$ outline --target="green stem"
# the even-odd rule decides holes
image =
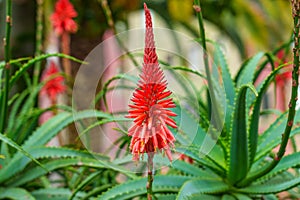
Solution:
[[[146,189],[147,187],[147,200],[152,200],[153,193],[152,188],[153,178],[154,180],[153,173],[153,164],[154,152],[149,152],[148,155],[148,164],[147,162],[148,168],[148,179]]]
[[[36,41],[35,52],[35,56],[37,56],[41,55],[42,51],[42,44],[43,26],[43,0],[37,0],[37,6],[36,27]],[[41,69],[41,65],[40,61],[35,63],[33,81],[33,85],[37,85],[38,83],[39,78]]]
[[[10,45],[10,40],[12,21],[12,4],[11,0],[6,0],[6,23],[5,30],[6,28],[5,34],[5,38],[3,39],[4,43],[4,55],[5,65],[4,72],[5,70],[4,81],[4,91],[3,95],[1,99],[1,103],[0,128],[0,133],[4,133],[6,121],[7,117],[6,118],[7,113],[9,89],[10,69],[10,50],[11,52]]]
[[[215,96],[213,83],[209,66],[208,56],[207,52],[206,39],[202,13],[201,9],[200,0],[194,0],[194,9],[196,13],[196,15],[198,19],[198,23],[200,31],[201,44],[203,49],[203,56],[206,74],[207,74],[207,79],[211,104],[211,119],[217,130],[221,130],[223,124],[221,122],[221,113],[219,109],[218,108],[216,98]]]
[[[300,37],[299,32],[300,23],[299,25],[300,11],[300,0],[292,0],[292,12],[294,20],[294,39],[293,58],[293,62],[292,83],[291,98],[290,100],[288,113],[288,117],[284,132],[282,135],[282,139],[279,150],[274,158],[271,163],[266,166],[261,170],[257,172],[250,177],[240,183],[239,186],[246,186],[256,179],[265,175],[275,168],[285,154],[286,147],[289,139],[291,130],[293,126],[294,120],[296,103],[298,98],[299,72],[299,47],[300,49],[299,41]]]
[[[104,14],[107,20],[107,22],[109,26],[113,31],[117,40],[121,47],[127,54],[129,58],[136,67],[139,66],[138,62],[136,61],[134,57],[129,51],[118,36],[117,33],[117,31],[115,27],[114,22],[112,15],[111,10],[109,7],[107,0],[98,0],[101,5],[102,8],[104,12]]]

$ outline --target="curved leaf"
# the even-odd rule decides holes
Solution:
[[[29,153],[16,143],[9,138],[4,135],[0,133],[0,140],[4,142],[14,148],[18,150],[18,152],[19,152],[24,155],[31,159],[34,162],[42,168],[43,168],[44,171],[48,172],[48,170],[38,161]],[[4,169],[0,170],[1,171]]]
[[[189,197],[193,197],[194,195],[205,194],[214,194],[227,191],[231,188],[225,183],[221,180],[213,180],[197,179],[193,179],[195,180],[191,180],[185,183],[180,190],[177,197],[177,200],[182,200],[189,199]]]
[[[257,184],[246,187],[246,188],[239,189],[237,190],[244,193],[255,194],[272,194],[284,191],[286,191],[300,184],[300,177],[295,177],[293,178],[288,180],[274,181],[269,181],[262,184]]]
[[[37,56],[36,57],[31,59],[20,68],[17,70],[13,76],[11,76],[9,84],[12,85],[24,74],[29,67],[30,67],[35,63],[39,61],[44,60],[50,57],[59,57],[66,58],[79,63],[85,63],[80,60],[68,55],[60,53],[53,53],[51,54],[45,54]]]
[[[230,183],[233,184],[243,179],[247,174],[249,165],[248,154],[248,145],[247,130],[246,117],[247,113],[246,104],[246,99],[247,89],[251,89],[256,94],[256,90],[251,84],[246,84],[241,87],[238,94],[236,101],[235,109],[231,123],[232,127],[230,131],[230,153],[228,159],[228,165],[229,167],[227,176]]]
[[[221,200],[221,197],[216,196],[212,195],[204,194],[195,194],[193,195],[188,197],[188,200],[203,200],[201,199],[206,200]]]
[[[70,189],[66,188],[44,188],[46,189],[41,189],[31,192],[34,197],[39,200],[64,200],[68,199],[71,195],[71,193]],[[84,193],[82,192],[78,192],[73,198],[73,200],[80,200],[84,195]]]
[[[270,178],[275,176],[280,173],[286,171],[291,168],[298,166],[300,166],[300,152],[296,152],[296,153],[291,154],[283,157],[281,160],[274,169],[264,176],[259,179],[259,182],[270,179]]]
[[[45,144],[65,127],[69,124],[75,121],[83,119],[88,118],[94,117],[105,118],[113,120],[113,117],[109,114],[94,110],[87,110],[76,113],[61,112],[49,120],[35,131],[29,138],[22,146],[23,149],[26,150],[36,146],[40,146]],[[11,160],[8,165],[4,166],[2,170],[0,170],[0,182],[1,182],[9,178],[22,169],[16,167],[19,165],[17,164],[22,156],[21,152],[17,152]]]
[[[61,168],[69,166],[85,166],[99,169],[106,168],[114,170],[121,172],[127,176],[132,178],[136,178],[136,176],[131,172],[130,172],[120,166],[112,164],[114,163],[105,162],[105,161],[88,158],[77,157],[75,158],[70,158],[54,160],[49,161],[42,164],[50,171],[52,171]],[[28,182],[46,174],[46,172],[40,168],[35,167],[31,169],[10,179],[7,183],[8,185],[13,186],[18,186]]]
[[[116,186],[108,190],[108,191],[97,197],[98,200],[114,200],[133,199],[133,198],[141,195],[146,194],[146,190],[147,178],[140,178],[130,181],[128,181],[122,184]],[[161,192],[177,192],[183,184],[186,181],[190,179],[190,177],[184,176],[174,176],[166,175],[164,176],[155,176],[153,184],[153,191],[154,193]]]
[[[245,84],[252,83],[253,83],[253,80],[255,72],[256,67],[257,67],[260,60],[264,55],[264,53],[260,52],[248,60],[242,65],[241,70],[238,74],[237,79],[237,86],[240,87]]]
[[[35,200],[35,199],[29,192],[22,188],[1,188],[0,186],[0,199],[4,199],[21,200],[19,199],[26,200]]]
[[[259,123],[260,109],[262,100],[264,95],[270,84],[274,79],[274,77],[279,71],[282,67],[282,66],[274,70],[264,81],[258,93],[256,100],[255,100],[252,114],[249,120],[250,125],[249,128],[249,163],[250,163],[249,167],[251,167],[252,164],[255,157],[257,147],[258,133]]]

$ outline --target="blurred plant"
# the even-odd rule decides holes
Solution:
[[[43,78],[43,82],[39,83],[31,80],[39,80],[39,73],[34,73],[34,77],[30,77],[29,72],[30,68],[42,61],[46,60],[51,57],[57,57],[69,59],[76,62],[82,63],[82,61],[68,55],[57,53],[52,53],[42,54],[38,52],[35,57],[31,58],[26,57],[24,58],[11,59],[10,51],[11,53],[10,39],[12,22],[11,11],[12,4],[11,0],[6,0],[6,31],[4,47],[5,51],[5,60],[0,62],[0,110],[1,116],[0,129],[0,199],[79,199],[87,199],[91,196],[96,195],[102,191],[116,183],[116,175],[125,171],[122,167],[110,163],[108,158],[102,155],[85,151],[62,147],[58,148],[50,147],[46,147],[47,143],[68,125],[81,120],[89,118],[96,117],[100,120],[111,121],[117,120],[107,113],[93,110],[88,110],[76,112],[69,106],[56,105],[45,109],[40,109],[36,104],[39,92],[44,92],[51,96],[53,103],[57,103],[57,94],[66,90],[65,86],[60,82],[64,79],[61,74],[57,74],[57,67],[53,63],[47,68]],[[38,120],[43,113],[55,110],[60,112],[42,125],[38,125]],[[24,79],[24,90],[17,92],[11,90],[19,79]],[[132,178],[136,177],[131,173],[126,171],[126,176]],[[17,71],[11,71],[12,66],[17,68]],[[60,189],[54,186],[59,183]],[[49,172],[53,172],[49,178]],[[90,188],[84,191],[84,187]],[[96,179],[101,176],[101,180]]]
[[[73,20],[75,19],[72,18],[77,17],[77,13],[72,5],[69,0],[58,0],[55,5],[55,10],[51,17],[52,25],[53,23],[54,30],[57,34],[57,35],[61,36],[61,41],[62,53],[69,55],[70,55],[70,33],[74,33],[76,32],[78,28],[77,23]],[[71,64],[69,60],[67,59],[63,59],[63,63],[64,71],[65,72],[67,76],[71,76]]]
[[[53,105],[55,105],[57,101],[58,95],[63,93],[66,91],[66,87],[64,84],[64,78],[63,76],[59,74],[59,69],[57,65],[56,65],[53,60],[50,64],[48,68],[46,68],[42,76],[41,80],[46,82],[44,86],[42,87],[41,91],[41,95],[47,95],[51,100]]]

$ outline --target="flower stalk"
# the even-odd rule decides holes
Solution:
[[[207,75],[207,80],[210,98],[211,104],[211,114],[210,118],[212,119],[213,124],[217,130],[221,130],[222,126],[223,126],[221,118],[221,112],[216,105],[218,105],[214,91],[214,88],[210,70],[208,57],[207,50],[206,41],[205,30],[203,20],[202,12],[200,2],[200,0],[194,0],[194,5],[193,7],[196,13],[197,19],[198,17],[198,22],[200,33],[201,44],[203,49],[203,55],[205,71]]]
[[[147,198],[148,200],[152,200],[153,193],[152,189],[153,179],[154,181],[153,174],[153,162],[154,154],[155,153],[151,152],[149,153],[148,154],[148,160],[147,164],[148,170],[148,180],[146,188],[147,188]]]
[[[8,106],[8,98],[10,87],[9,83],[10,75],[10,68],[11,68],[10,64],[11,52],[10,45],[10,41],[12,22],[12,1],[10,0],[6,0],[6,19],[5,34],[5,38],[3,39],[4,47],[4,58],[5,62],[4,75],[4,87],[3,94],[1,94],[1,100],[0,129],[0,133],[3,133],[5,130],[6,121],[7,117],[6,118]]]
[[[130,149],[133,155],[133,160],[138,161],[144,153],[148,153],[148,171],[147,194],[148,200],[151,200],[153,195],[152,189],[153,177],[153,161],[154,155],[159,150],[164,152],[170,161],[172,161],[172,157],[170,147],[174,146],[175,139],[168,127],[177,128],[176,122],[171,117],[177,115],[168,109],[176,106],[171,98],[168,97],[173,93],[167,90],[167,83],[163,72],[159,65],[155,45],[152,24],[152,19],[150,11],[144,3],[146,30],[145,35],[144,62],[138,85],[134,92],[131,101],[134,103],[128,106],[130,107],[129,114],[125,117],[134,119],[133,124],[128,130],[128,134],[131,138]]]
[[[36,25],[36,41],[35,52],[35,56],[37,56],[41,55],[43,46],[42,44],[43,26],[43,6],[44,0],[37,0],[37,6]],[[41,62],[36,62],[34,68],[33,85],[37,85],[38,83],[41,70]]]

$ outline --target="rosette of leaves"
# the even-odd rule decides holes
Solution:
[[[289,190],[290,198],[298,198],[300,179],[298,175],[299,158],[300,154],[296,152],[283,157],[274,169],[260,177],[255,177],[270,164],[274,157],[273,149],[280,145],[287,119],[287,112],[274,111],[278,116],[276,120],[259,135],[258,131],[260,119],[266,113],[274,113],[269,110],[261,110],[264,95],[284,65],[280,66],[272,71],[256,88],[254,83],[263,68],[268,64],[273,63],[272,54],[266,53],[259,53],[243,63],[236,77],[232,78],[222,50],[218,44],[214,44],[215,49],[214,60],[219,71],[222,75],[223,88],[219,88],[215,91],[226,91],[226,110],[222,132],[218,140],[207,133],[209,126],[213,126],[209,120],[211,115],[209,105],[204,99],[199,98],[197,104],[189,104],[189,107],[177,107],[172,110],[178,115],[175,119],[180,126],[178,130],[172,129],[177,140],[176,151],[192,158],[193,164],[178,160],[173,161],[169,173],[165,175],[156,175],[153,184],[153,191],[157,199],[251,199],[259,198],[278,199],[275,194]],[[96,199],[130,199],[136,197],[145,197],[146,193],[144,186],[147,182],[146,178],[138,178],[113,187],[101,195]],[[200,150],[204,142],[209,140],[217,143],[207,155],[203,155]],[[300,128],[297,124],[300,120],[300,112],[297,111],[295,117],[295,125],[290,134],[291,138],[300,133]],[[161,159],[153,161],[159,165],[169,164]],[[196,74],[197,73],[185,67],[175,68]],[[220,87],[216,77],[213,77],[216,87]],[[190,95],[190,102],[196,102]],[[199,113],[191,112],[200,109]],[[130,158],[123,160],[130,162]],[[206,90],[199,90],[200,93]]]

